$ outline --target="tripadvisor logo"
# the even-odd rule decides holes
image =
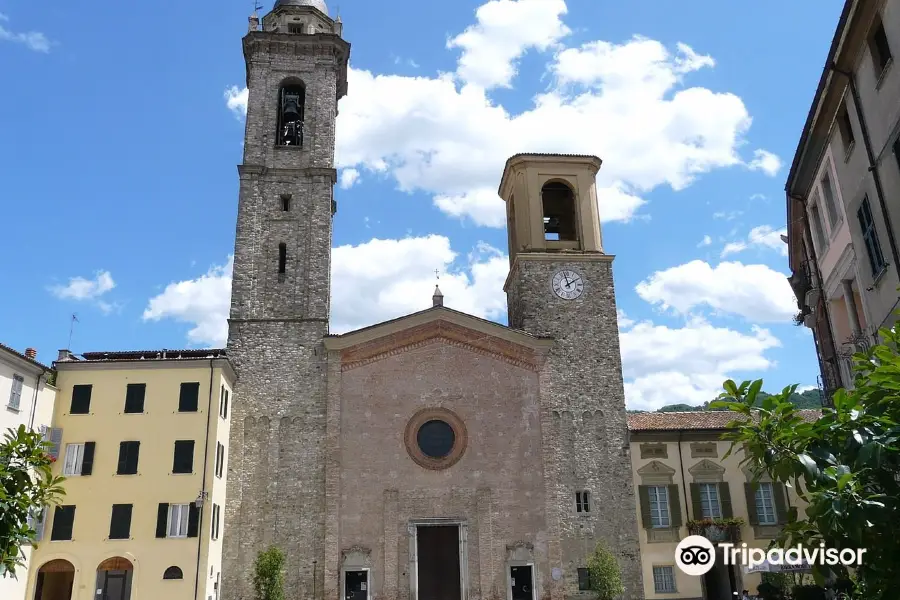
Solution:
[[[804,567],[817,565],[857,567],[862,564],[862,557],[866,550],[846,548],[841,550],[825,547],[824,543],[815,548],[810,548],[800,545],[787,549],[774,548],[769,550],[749,547],[744,542],[739,546],[729,543],[718,543],[718,549],[706,537],[693,535],[682,540],[675,549],[675,563],[686,575],[697,576],[705,575],[712,569],[716,561],[718,550],[721,549],[722,565],[742,565],[751,569],[765,564],[790,567]]]

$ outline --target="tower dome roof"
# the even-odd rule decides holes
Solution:
[[[320,11],[326,15],[328,15],[328,10],[324,0],[276,0],[272,10],[286,6],[306,6],[318,9]]]

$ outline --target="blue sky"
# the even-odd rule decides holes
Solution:
[[[789,322],[794,307],[780,232],[785,227],[784,182],[842,4],[839,0],[754,3],[563,0],[431,3],[343,1],[339,9],[352,50],[349,96],[341,101],[338,127],[339,211],[335,219],[333,331],[345,331],[428,306],[437,268],[448,306],[504,322],[505,234],[496,188],[505,158],[519,151],[587,152],[605,160],[598,181],[605,250],[617,255],[615,268],[628,404],[641,409],[679,401],[698,403],[716,394],[724,378],[765,378],[769,390],[791,383],[814,384],[817,372],[812,336]],[[192,347],[224,343],[243,127],[244,69],[241,47],[251,3],[225,1],[202,6],[161,2],[27,3],[0,0],[0,92],[2,188],[9,285],[0,298],[0,341],[21,350],[32,345],[46,363],[68,343],[70,316],[77,313],[73,351]]]

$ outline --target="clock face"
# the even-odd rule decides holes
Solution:
[[[566,300],[572,300],[577,298],[584,292],[584,281],[581,275],[571,270],[560,270],[553,276],[552,283],[552,288],[555,294],[559,297]]]

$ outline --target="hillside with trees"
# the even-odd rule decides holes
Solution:
[[[797,409],[818,409],[822,408],[822,392],[817,388],[798,393],[791,395],[790,400]],[[700,405],[676,404],[666,405],[654,412],[686,412],[710,410],[728,410],[724,408],[710,408],[710,404],[715,400],[711,400]],[[765,398],[769,397],[771,394],[760,391],[757,395],[755,405],[760,406]],[[650,412],[648,411],[636,411],[632,410],[627,412]]]

